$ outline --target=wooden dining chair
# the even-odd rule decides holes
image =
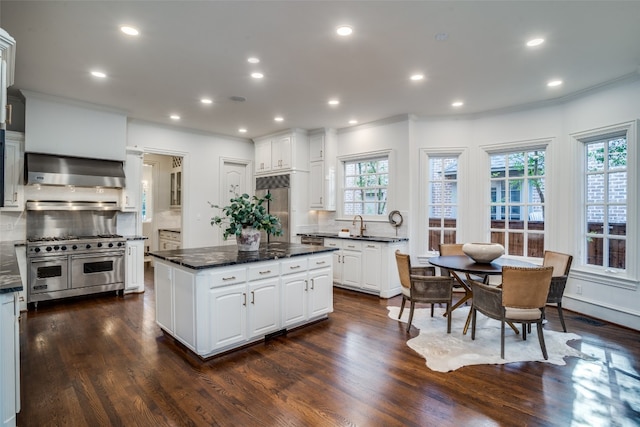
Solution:
[[[564,332],[567,332],[562,307],[562,300],[572,262],[572,256],[567,254],[546,250],[543,256],[543,266],[549,266],[553,267],[553,274],[550,288],[547,300],[547,304],[556,304],[561,324]]]
[[[410,312],[406,331],[409,332],[413,317],[416,303],[427,303],[431,304],[431,316],[434,317],[434,303],[445,303],[447,312],[449,311],[452,301],[453,276],[435,276],[435,267],[412,267],[409,255],[396,250],[395,254],[402,290],[402,302],[398,318],[399,320],[402,315],[406,301],[410,301]],[[451,332],[451,317],[450,313],[447,317],[447,333]]]
[[[505,325],[510,322],[522,324],[522,338],[526,341],[527,326],[534,323],[537,325],[537,333],[541,349],[545,360],[548,356],[544,340],[542,322],[544,318],[544,312],[551,282],[553,267],[544,267],[528,268],[503,266],[502,271],[502,283],[501,287],[490,286],[476,281],[470,281],[473,290],[472,319],[472,340],[475,339],[477,311],[488,317],[501,321],[501,358],[504,359]]]

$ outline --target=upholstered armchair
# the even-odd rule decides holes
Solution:
[[[434,304],[439,303],[445,303],[447,312],[449,311],[452,301],[452,297],[453,277],[447,276],[435,276],[435,271],[434,267],[411,267],[410,255],[401,253],[398,249],[395,253],[400,280],[402,287],[402,302],[398,318],[402,316],[406,301],[410,301],[410,312],[407,327],[407,333],[410,329],[416,303],[427,303],[431,304],[431,315],[433,318],[434,312]],[[447,333],[451,333],[451,313],[447,317]]]
[[[547,250],[544,252],[543,261],[543,266],[549,266],[553,267],[553,274],[550,288],[547,300],[547,304],[556,304],[561,324],[564,332],[567,332],[562,307],[562,299],[572,262],[572,256],[567,254]]]
[[[542,324],[547,297],[551,282],[553,267],[546,267],[528,268],[503,266],[502,271],[502,283],[500,287],[490,286],[470,279],[473,291],[472,318],[472,339],[475,339],[477,311],[489,317],[501,321],[501,356],[504,360],[505,323],[517,323],[522,324],[522,338],[526,340],[527,326],[533,323],[537,324],[537,332],[540,345],[544,358],[549,359],[544,340]]]

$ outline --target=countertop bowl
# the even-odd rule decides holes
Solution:
[[[463,252],[477,263],[491,263],[491,262],[504,254],[504,248],[501,244],[493,243],[465,243],[462,248]]]

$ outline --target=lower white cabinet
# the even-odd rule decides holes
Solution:
[[[144,292],[144,240],[128,240],[126,244],[125,269],[126,273],[125,282],[125,292]]]
[[[16,414],[20,411],[20,374],[19,365],[20,361],[19,348],[19,326],[18,319],[19,311],[17,297],[17,293],[2,293],[0,296],[0,425],[3,427],[12,427],[16,426],[17,418]]]
[[[158,250],[173,250],[181,248],[181,231],[163,230],[159,230]]]
[[[337,286],[374,294],[384,298],[388,298],[401,294],[401,288],[395,258],[395,251],[399,250],[406,253],[408,246],[408,241],[389,242],[365,241],[350,239],[326,239],[323,245],[341,249],[333,253],[334,260],[333,277],[333,283]]]
[[[161,328],[202,357],[208,357],[261,339],[270,334],[290,327],[299,326],[324,317],[333,310],[332,277],[332,256],[329,252],[316,255],[303,256],[251,263],[241,266],[236,265],[198,270],[189,269],[157,258],[155,262],[156,321]]]

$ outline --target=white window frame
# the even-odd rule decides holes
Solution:
[[[486,220],[485,224],[486,230],[486,235],[489,242],[491,238],[491,217],[490,213],[491,201],[491,181],[490,177],[491,167],[491,157],[492,155],[534,151],[535,150],[545,150],[545,172],[544,176],[545,186],[545,203],[544,203],[546,215],[543,233],[535,232],[537,234],[543,234],[545,246],[548,240],[549,221],[552,219],[548,213],[550,210],[547,201],[551,200],[550,196],[551,180],[552,174],[549,160],[550,156],[549,146],[554,139],[550,138],[537,139],[486,145],[479,147],[487,153],[486,167],[484,175],[489,181],[488,190],[486,196]],[[542,257],[529,257],[523,247],[523,256],[511,255],[507,256],[520,259],[540,260]],[[526,234],[529,230],[522,230]],[[505,235],[505,241],[509,238]],[[509,230],[505,229],[505,233]]]
[[[395,197],[394,177],[396,172],[395,165],[395,155],[394,150],[382,150],[370,152],[362,153],[355,155],[338,156],[337,159],[339,163],[337,170],[337,181],[340,187],[338,194],[338,202],[336,207],[339,220],[353,220],[353,217],[347,217],[344,209],[344,197],[345,163],[360,161],[365,161],[369,159],[377,159],[387,157],[389,165],[389,183],[387,187],[387,212],[391,211],[390,206],[394,206],[393,202]],[[382,222],[388,221],[388,214],[383,215],[362,215],[365,221]]]
[[[635,290],[638,284],[638,235],[640,231],[638,227],[638,216],[640,212],[640,199],[638,195],[638,170],[639,166],[638,159],[637,121],[632,121],[571,134],[579,163],[577,168],[578,192],[576,211],[578,218],[576,222],[576,242],[574,262],[572,267],[573,275],[577,278],[600,284]],[[592,141],[599,138],[604,139],[608,136],[617,133],[626,133],[627,143],[627,216],[626,251],[626,270],[586,264],[586,247],[584,243],[586,234],[586,195],[584,190],[586,186],[586,147],[585,142]]]

